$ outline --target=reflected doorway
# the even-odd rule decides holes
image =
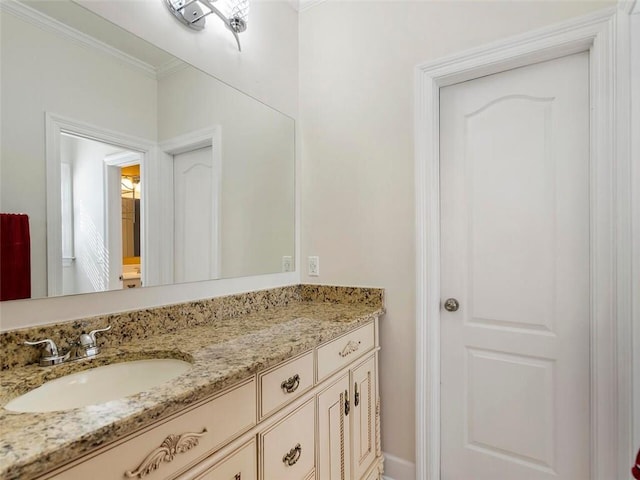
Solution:
[[[141,286],[141,192],[140,169],[142,153],[124,149],[120,146],[79,135],[73,132],[63,131],[60,135],[60,199],[62,284],[60,293],[64,295],[96,292]]]
[[[124,288],[135,288],[141,286],[141,255],[140,251],[141,223],[141,197],[140,164],[135,164],[121,168],[122,236],[122,271],[121,278]]]
[[[159,147],[159,162],[173,182],[166,185],[167,206],[173,213],[171,247],[168,252],[169,269],[172,273],[171,283],[191,282],[221,278],[222,263],[221,256],[222,161],[221,156],[221,131],[218,125],[199,130],[162,142]]]
[[[219,193],[216,189],[216,173],[212,146],[205,146],[173,155],[174,203],[174,281],[177,283],[199,281],[219,278],[219,256],[218,213],[216,209]]]

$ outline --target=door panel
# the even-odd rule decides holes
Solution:
[[[588,53],[582,53],[461,83],[441,89],[441,279],[443,300],[452,296],[460,301],[458,312],[441,311],[442,479],[581,479],[589,477],[589,211],[589,118]]]
[[[469,273],[470,283],[469,320],[483,324],[548,330],[553,319],[554,273],[555,217],[555,197],[554,166],[551,156],[550,139],[552,98],[510,95],[496,100],[466,117],[463,141],[467,151],[465,168],[468,197]],[[500,133],[492,134],[491,129],[500,124]],[[522,255],[523,244],[527,246],[526,255]]]
[[[467,348],[467,383],[469,395],[467,399],[468,425],[468,443],[478,451],[505,456],[511,460],[527,462],[548,467],[552,467],[555,438],[553,434],[554,424],[553,386],[554,374],[554,363],[550,360],[479,349]],[[500,396],[508,399],[508,405],[496,400],[495,391],[500,391]]]
[[[349,395],[349,377],[347,373],[335,383],[319,394],[317,398],[318,406],[318,453],[317,478],[324,480],[346,480],[351,479],[350,420],[344,407]]]
[[[375,400],[376,384],[375,357],[372,357],[352,371],[353,398],[352,419],[353,419],[352,444],[354,478],[358,479],[362,477],[375,459]]]
[[[215,202],[216,197],[215,186],[215,173],[213,165],[212,147],[206,147],[174,155],[174,269],[174,283],[190,282],[218,278],[217,252],[219,248],[217,234],[217,212]]]

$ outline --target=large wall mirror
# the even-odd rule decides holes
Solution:
[[[1,119],[0,209],[3,219],[3,243],[9,235],[13,245],[27,244],[29,248],[16,248],[10,265],[3,260],[2,275],[12,274],[15,286],[28,280],[28,287],[8,298],[34,298],[292,271],[294,254],[294,123],[293,119],[217,80],[70,1],[2,2],[0,31]]]

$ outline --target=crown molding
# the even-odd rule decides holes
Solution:
[[[141,72],[146,76],[152,78],[156,79],[156,70],[153,66],[92,37],[48,16],[43,13],[16,0],[0,0],[0,11],[9,13],[22,20],[42,29],[64,37],[79,45],[90,48],[110,56],[122,63]]]
[[[156,70],[156,77],[159,79],[176,73],[190,66],[190,65],[176,57],[166,62],[159,66]]]

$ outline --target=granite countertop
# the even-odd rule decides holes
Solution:
[[[194,365],[189,371],[151,390],[107,403],[58,412],[42,413],[15,413],[0,409],[0,479],[7,480],[33,478],[105,444],[122,437],[160,418],[177,412],[189,405],[295,355],[309,350],[382,314],[384,310],[383,304],[352,302],[343,303],[322,301],[323,297],[310,300],[295,301],[257,311],[213,319],[207,324],[178,329],[170,333],[158,333],[148,338],[122,342],[118,345],[104,347],[98,357],[52,367],[40,367],[36,365],[16,366],[0,372],[0,407],[12,399],[47,381],[70,373],[105,364],[148,358],[176,358],[189,361]]]

